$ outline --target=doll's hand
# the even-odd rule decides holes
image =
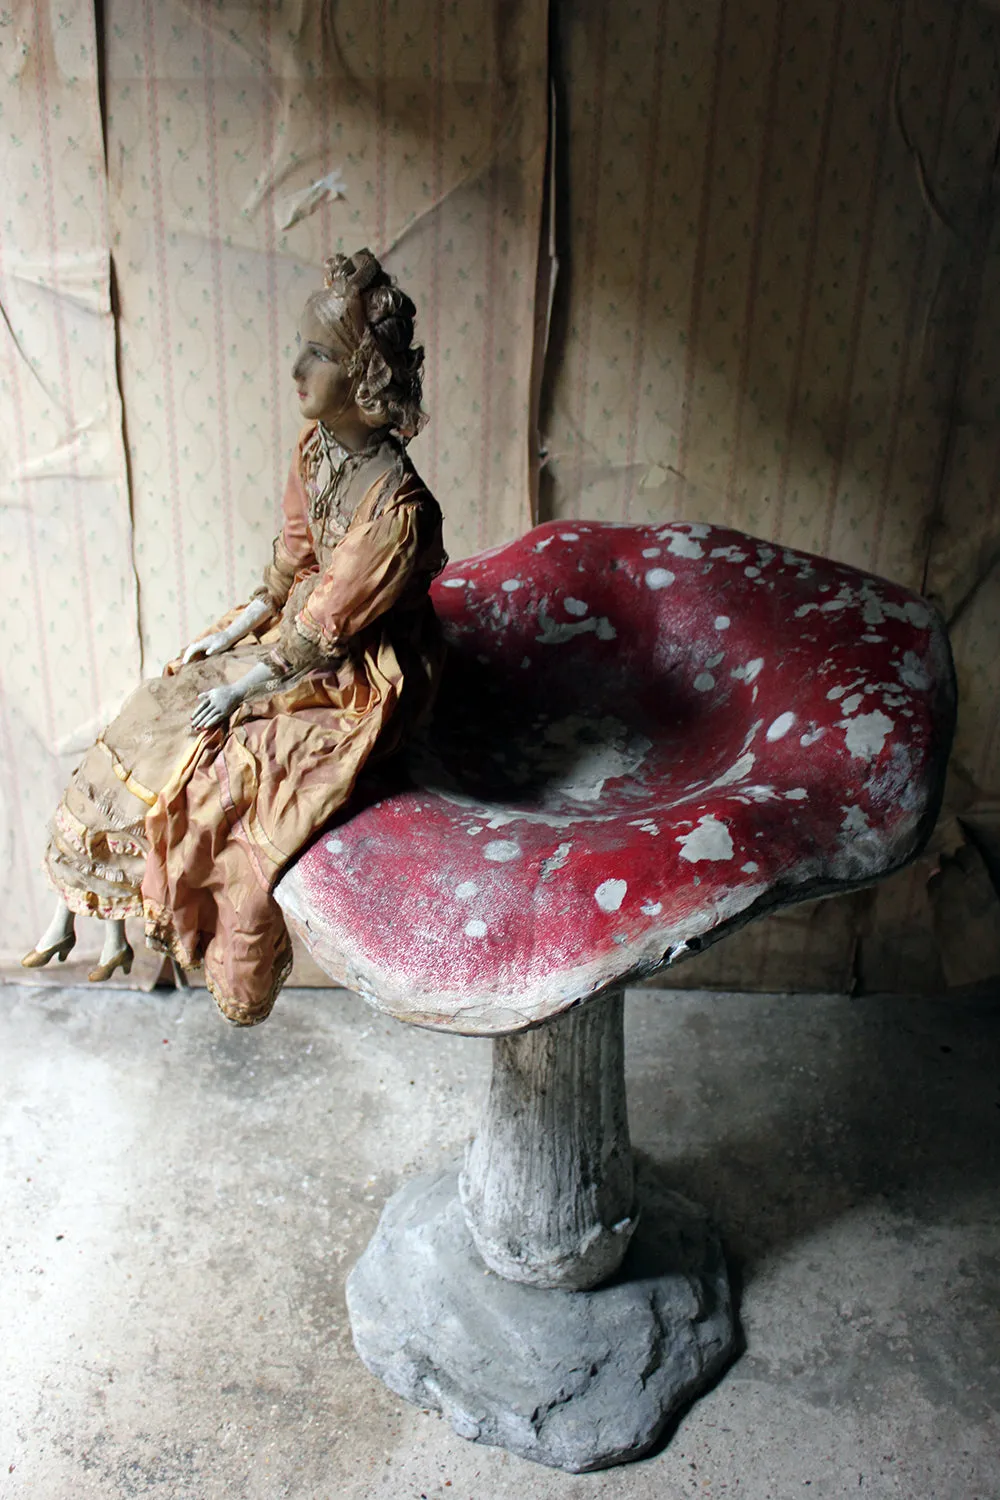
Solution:
[[[234,708],[242,702],[243,694],[239,685],[229,685],[223,684],[200,694],[191,719],[192,728],[197,731],[214,727],[225,722]]]
[[[185,650],[181,658],[182,665],[186,665],[193,660],[200,657],[209,657],[227,649],[232,642],[232,638],[227,631],[221,630],[210,634],[189,645]]]

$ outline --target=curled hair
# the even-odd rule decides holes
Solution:
[[[325,261],[325,291],[314,294],[307,303],[323,323],[346,333],[353,352],[347,369],[355,381],[355,402],[373,428],[388,426],[405,439],[415,436],[427,419],[421,408],[423,347],[412,344],[416,309],[410,298],[400,290],[367,248],[349,257],[339,254]]]

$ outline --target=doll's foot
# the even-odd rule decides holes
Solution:
[[[33,949],[21,959],[22,966],[29,969],[43,967],[50,961],[53,956],[58,956],[59,962],[64,962],[75,945],[76,941],[75,933],[71,933],[52,945],[38,949]]]
[[[95,983],[104,982],[112,976],[120,966],[126,976],[130,975],[134,957],[134,949],[126,942],[124,946],[107,959],[103,959],[88,975],[88,981]]]

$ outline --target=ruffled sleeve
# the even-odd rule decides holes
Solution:
[[[300,437],[291,465],[282,500],[283,526],[273,545],[273,561],[264,569],[263,582],[253,596],[267,600],[277,614],[285,606],[297,576],[315,571],[318,566],[308,522],[308,500],[302,475],[302,449],[314,429],[308,427]]]
[[[373,519],[355,522],[333,552],[326,572],[298,583],[291,607],[284,612],[279,645],[273,657],[279,668],[296,671],[317,666],[342,654],[344,644],[397,603],[415,580],[422,551],[420,502],[401,500]]]

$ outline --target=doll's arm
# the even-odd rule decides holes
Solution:
[[[234,710],[274,676],[273,668],[267,661],[256,663],[241,679],[231,684],[222,684],[199,695],[191,720],[192,728],[197,731],[214,727],[226,721]]]
[[[267,598],[257,594],[225,628],[211,633],[190,644],[183,653],[181,660],[183,666],[198,657],[210,657],[228,649],[254,630],[257,625],[273,613],[273,607]]]

